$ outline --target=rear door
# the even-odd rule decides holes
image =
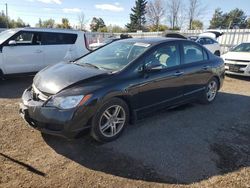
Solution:
[[[199,45],[193,42],[189,41],[182,41],[181,49],[182,55],[182,65],[184,74],[183,77],[183,84],[185,85],[184,90],[184,95],[187,96],[193,96],[193,94],[199,93],[204,90],[206,85],[208,81],[212,76],[213,74],[211,68],[212,70],[211,64],[209,60],[208,55],[205,49],[204,49]]]
[[[57,63],[64,60],[64,58],[67,58],[67,60],[72,60],[71,58],[75,56],[76,50],[75,48],[74,50],[74,44],[77,38],[77,34],[62,33],[48,32],[43,32],[42,35],[42,45],[45,46],[44,52],[45,56],[45,66],[46,66]]]
[[[40,70],[44,63],[44,50],[41,44],[40,36],[40,32],[24,31],[20,31],[8,40],[5,43],[2,50],[3,58],[3,62],[5,74],[27,73],[32,72],[36,72]],[[15,44],[9,45],[9,41],[15,41]]]

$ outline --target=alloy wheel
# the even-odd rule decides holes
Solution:
[[[218,88],[217,82],[214,80],[213,80],[208,84],[207,89],[207,99],[209,102],[213,101],[216,96]]]
[[[101,116],[99,123],[99,127],[102,134],[106,137],[112,137],[118,134],[122,129],[126,121],[126,115],[125,111],[122,106],[118,105],[114,105],[105,110]]]

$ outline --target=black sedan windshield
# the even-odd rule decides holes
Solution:
[[[230,51],[234,52],[250,52],[250,43],[243,43],[237,46]]]
[[[115,71],[120,70],[132,61],[138,57],[150,47],[150,44],[141,42],[122,41],[118,41],[112,43],[89,54],[76,61],[76,64],[85,65],[83,64],[93,65],[94,67]]]

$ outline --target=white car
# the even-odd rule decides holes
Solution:
[[[21,29],[12,29],[4,31],[0,33],[0,77],[18,74],[30,73],[34,73],[39,71],[49,65],[57,63],[61,61],[70,61],[75,59],[89,52],[87,46],[87,42],[86,37],[84,32],[80,31],[73,30],[55,29],[31,28],[23,28]]]
[[[189,39],[195,41],[200,44],[207,48],[210,51],[214,54],[218,56],[222,55],[221,54],[221,49],[220,45],[216,39],[223,34],[219,32],[208,31],[204,33],[203,33],[198,36],[193,36],[189,37]]]
[[[250,43],[243,43],[233,48],[227,53],[223,55],[222,56],[223,59],[225,63],[225,70],[226,74],[239,75],[246,76],[250,76]]]

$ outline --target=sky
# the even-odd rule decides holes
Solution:
[[[100,17],[104,20],[106,25],[118,25],[123,27],[125,24],[129,22],[129,15],[131,12],[131,8],[134,6],[135,2],[134,0],[71,0],[0,0],[0,11],[5,9],[5,3],[9,4],[8,5],[8,15],[13,19],[21,18],[24,22],[28,23],[32,26],[35,26],[39,19],[45,20],[51,18],[52,18],[58,23],[62,21],[60,20],[64,17],[68,18],[72,26],[78,24],[78,15],[82,12],[84,13],[87,26],[93,17]],[[200,0],[201,3],[204,10],[203,14],[199,18],[204,24],[205,28],[209,26],[209,21],[211,18],[215,9],[220,8],[225,12],[229,11],[235,8],[239,8],[244,10],[249,17],[250,15],[250,0]],[[185,13],[185,6],[186,8],[189,0],[183,0],[183,8]],[[163,19],[163,24],[169,25],[166,20]]]

